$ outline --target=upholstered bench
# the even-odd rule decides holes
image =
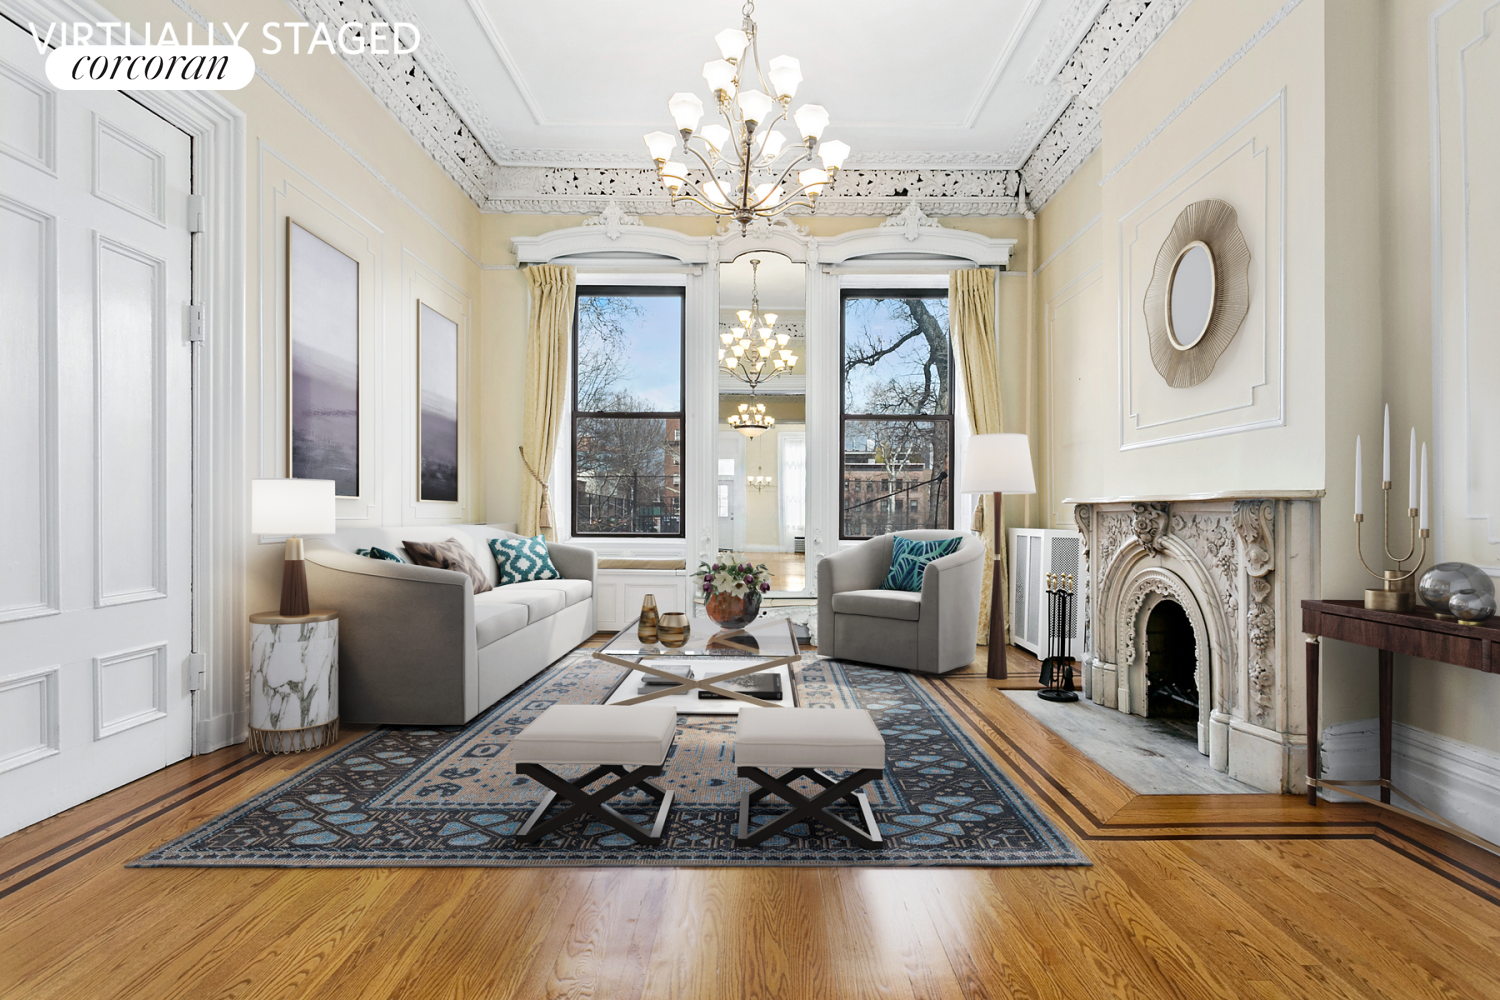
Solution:
[[[879,848],[883,842],[862,786],[884,775],[885,743],[868,711],[856,709],[763,708],[746,705],[740,709],[734,752],[738,775],[751,779],[758,787],[746,790],[741,797],[737,841],[748,846],[756,845],[798,822],[817,820],[848,836],[857,846]],[[752,831],[748,828],[751,807],[772,793],[790,804],[790,810]],[[865,829],[857,828],[826,808],[843,798],[858,809]],[[803,777],[821,786],[822,791],[809,798],[790,785]],[[825,773],[824,769],[848,770],[853,772],[839,780]],[[765,768],[791,768],[777,778]]]
[[[592,818],[616,828],[642,845],[659,845],[674,793],[659,788],[647,779],[664,774],[664,761],[676,735],[676,710],[666,706],[553,705],[544,711],[509,743],[517,772],[538,781],[549,789],[516,836],[523,842],[533,842],[579,818]],[[645,829],[606,803],[635,787],[659,803],[651,829]],[[572,782],[550,769],[549,765],[598,765]],[[559,795],[572,805],[544,822],[538,823]],[[588,787],[606,776],[615,776],[599,790],[591,793]]]

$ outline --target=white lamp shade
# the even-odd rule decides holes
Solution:
[[[703,127],[698,133],[708,144],[713,150],[722,150],[730,138],[731,134],[725,126],[716,123],[712,123]]]
[[[775,104],[772,98],[759,91],[745,91],[739,93],[737,100],[741,113],[747,122],[759,123],[765,120],[770,115]]]
[[[819,151],[825,168],[831,171],[841,169],[844,161],[850,152],[850,147],[845,143],[839,140],[832,140],[821,144]]]
[[[735,86],[734,82],[735,72],[734,66],[725,60],[716,60],[705,63],[703,70],[703,76],[710,89],[716,93],[722,92],[731,97],[735,92]]]
[[[669,99],[668,106],[676,125],[679,130],[691,131],[695,130],[704,112],[702,101],[696,95],[686,92],[680,92],[675,94]]]
[[[761,148],[762,156],[768,161],[774,161],[780,154],[785,147],[786,138],[781,132],[773,130],[764,133]]]
[[[800,107],[794,115],[794,121],[800,133],[804,139],[810,138],[819,139],[829,122],[829,116],[827,112],[822,106],[809,104]]]
[[[743,30],[736,28],[728,28],[714,36],[714,40],[724,60],[740,60],[748,43],[748,36]]]
[[[961,493],[976,493],[1034,494],[1036,489],[1028,438],[1026,434],[980,434],[970,437],[964,456],[961,484]]]
[[[800,184],[807,188],[810,193],[815,195],[821,193],[823,187],[827,185],[830,179],[827,171],[819,168],[810,168],[799,171],[798,178]]]
[[[661,131],[646,134],[643,138],[653,160],[664,161],[668,159],[675,150],[677,143],[677,137]]]
[[[293,479],[256,479],[251,481],[251,531],[256,534],[279,535],[317,535],[335,533],[335,482],[331,480]]]
[[[769,64],[768,74],[777,97],[789,99],[794,96],[798,85],[803,79],[800,69],[800,62],[795,58],[784,54],[772,59]]]

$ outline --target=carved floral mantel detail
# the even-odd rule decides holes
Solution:
[[[1155,605],[1175,601],[1186,612],[1197,649],[1200,698],[1200,746],[1216,768],[1267,791],[1296,791],[1302,784],[1304,694],[1301,672],[1289,668],[1303,599],[1317,596],[1316,492],[1286,495],[1123,499],[1074,505],[1073,518],[1082,536],[1087,583],[1083,595],[1088,631],[1083,671],[1085,695],[1100,704],[1136,714],[1146,714],[1147,649],[1144,625]]]

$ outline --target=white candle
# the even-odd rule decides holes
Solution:
[[[1409,509],[1416,509],[1418,505],[1417,460],[1417,445],[1414,426],[1410,436],[1409,467]]]
[[[1382,482],[1388,484],[1391,480],[1391,452],[1389,407],[1387,403],[1384,410]]]
[[[1356,440],[1354,487],[1354,513],[1362,516],[1362,460],[1361,439],[1357,435]]]
[[[1420,513],[1419,528],[1428,529],[1428,493],[1427,470],[1427,449],[1424,441],[1421,451],[1420,496]]]

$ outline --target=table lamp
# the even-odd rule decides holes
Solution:
[[[960,492],[993,494],[990,518],[995,530],[995,550],[992,571],[992,605],[988,651],[987,678],[1003,679],[1008,676],[1004,635],[1005,602],[1001,560],[1006,542],[1000,517],[1002,494],[1034,494],[1036,490],[1028,438],[1026,434],[1008,433],[971,435],[965,450]]]
[[[310,612],[302,535],[334,533],[335,529],[335,483],[331,480],[296,479],[256,479],[251,481],[251,530],[254,534],[287,535],[279,615],[286,617],[306,616]]]

